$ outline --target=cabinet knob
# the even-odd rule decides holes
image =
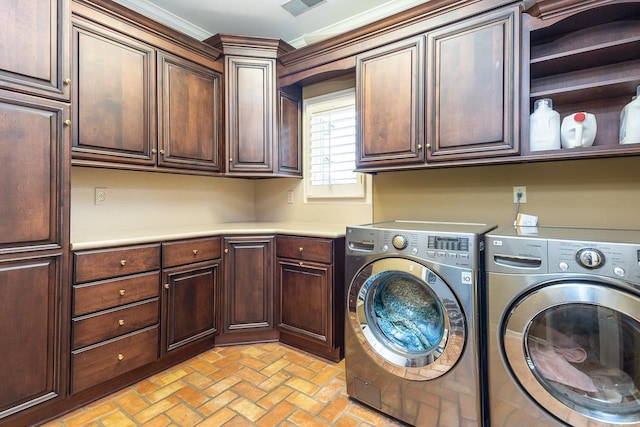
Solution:
[[[120,352],[117,356],[117,358],[120,362],[121,361],[124,359],[124,355],[121,353]]]
[[[167,283],[164,285],[165,289],[169,289],[170,287],[170,285],[171,284]]]
[[[152,154],[156,154],[157,153],[157,149],[153,148],[151,151]]]
[[[196,255],[200,252],[199,251],[198,249],[194,249],[193,252],[194,255]]]
[[[164,149],[160,149],[162,150],[159,150],[160,155],[161,154],[165,154],[165,150]]]
[[[431,147],[431,144],[427,144],[426,147],[428,149],[432,148]]]
[[[119,321],[118,319],[118,324],[119,326],[123,326],[125,324],[125,320],[124,319],[120,319]]]
[[[299,263],[299,266],[303,266],[304,264],[301,260]]]
[[[121,266],[125,266],[127,262],[125,259],[121,259],[123,260],[120,260],[120,264]]]
[[[119,290],[119,292],[120,296],[124,296],[126,292],[126,290],[123,289]]]
[[[229,253],[229,249],[227,248],[225,248],[224,251],[225,254]]]
[[[423,147],[420,143],[417,147],[418,150],[421,150]]]
[[[68,119],[64,121],[64,125],[69,126],[71,125],[71,120]]]
[[[229,158],[229,162],[233,162],[233,158]]]
[[[300,247],[298,248],[299,252],[303,252],[304,247],[303,249],[303,247]]]
[[[64,79],[63,83],[66,85],[69,85],[71,83],[71,79],[69,78],[65,78],[67,79]]]

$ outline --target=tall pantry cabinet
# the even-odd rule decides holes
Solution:
[[[64,351],[68,334],[61,329],[68,323],[68,288],[62,285],[68,283],[69,207],[69,156],[70,144],[68,52],[69,4],[67,0],[25,0],[20,2],[0,0],[2,11],[0,15],[0,156],[0,292],[0,342],[2,346],[2,360],[0,364],[0,425],[9,421],[24,411],[37,405],[46,406],[64,397],[66,392],[68,357]]]

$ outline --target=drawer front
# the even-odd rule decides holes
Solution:
[[[158,307],[158,298],[149,302],[138,303],[116,309],[98,313],[93,315],[80,317],[73,320],[73,350],[78,349],[82,347],[97,343],[114,337],[123,335],[158,323],[159,314]]]
[[[220,237],[213,237],[215,238],[195,239],[184,241],[164,243],[162,245],[163,267],[170,267],[215,259],[221,257],[221,241]]]
[[[77,285],[73,286],[73,316],[78,316],[112,308],[122,305],[136,302],[159,296],[160,271],[123,278]]]
[[[278,257],[283,257],[325,263],[332,263],[333,258],[332,254],[333,250],[332,240],[326,239],[289,236],[278,236],[276,242],[276,253]]]
[[[111,379],[132,370],[157,360],[158,354],[158,327],[154,327],[113,340],[80,351],[72,352],[72,393],[77,392]]]
[[[74,279],[74,283],[81,283],[108,278],[121,276],[157,270],[160,268],[160,245],[158,244],[121,248],[75,252],[74,257],[75,270]]]

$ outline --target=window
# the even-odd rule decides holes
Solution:
[[[354,172],[356,153],[356,128],[355,95],[354,89],[350,89],[304,100],[305,126],[304,140],[306,164],[305,169],[305,192],[307,199],[314,198],[363,198],[365,194],[365,181],[362,174]]]

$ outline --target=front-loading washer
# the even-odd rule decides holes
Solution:
[[[558,426],[640,426],[640,231],[539,227],[507,227],[492,231],[486,238],[488,330],[488,404],[491,427]]]
[[[392,221],[359,226],[347,226],[345,270],[347,283],[347,318],[345,326],[345,360],[347,391],[350,397],[408,424],[419,426],[477,426],[482,424],[484,410],[481,402],[480,345],[478,288],[483,284],[484,234],[495,227],[483,224],[428,222]]]

